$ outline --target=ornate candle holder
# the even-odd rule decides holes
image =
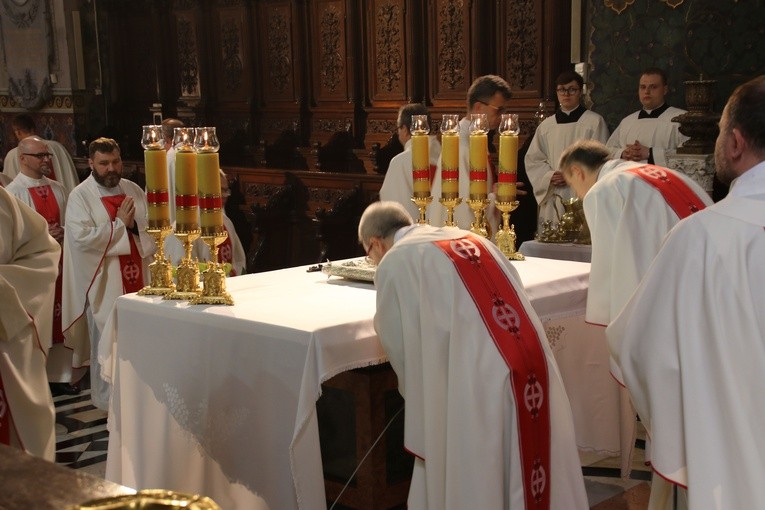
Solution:
[[[462,201],[461,197],[457,196],[453,197],[443,197],[438,200],[446,210],[447,214],[444,226],[456,227],[457,225],[454,220],[454,210]]]
[[[490,236],[489,227],[485,219],[485,210],[489,203],[488,198],[471,198],[465,201],[473,211],[475,216],[475,220],[471,225],[470,231],[475,234],[480,235],[488,239]]]
[[[220,304],[233,305],[234,302],[231,296],[226,290],[225,279],[226,277],[223,265],[218,262],[218,257],[219,245],[223,243],[228,236],[226,230],[212,232],[210,235],[202,235],[202,239],[209,247],[211,256],[206,269],[202,274],[203,288],[202,293],[191,300],[191,304]]]
[[[411,199],[415,204],[418,208],[419,212],[419,218],[417,222],[419,224],[429,224],[426,215],[428,205],[432,202],[433,198],[430,194],[423,196],[416,196],[419,195],[415,192]]]
[[[177,277],[177,285],[175,291],[165,296],[164,299],[169,300],[191,300],[197,297],[201,293],[199,268],[197,259],[191,256],[193,242],[200,237],[201,232],[198,228],[187,231],[176,231],[174,234],[184,246],[184,255],[176,271]]]
[[[147,228],[147,232],[153,237],[157,246],[157,250],[154,255],[154,261],[149,264],[149,268],[151,276],[151,284],[138,291],[138,295],[165,295],[175,290],[175,285],[172,279],[172,266],[169,261],[165,256],[164,249],[164,240],[171,232],[173,228],[168,225],[163,225],[156,228],[152,226]]]
[[[495,242],[504,255],[510,260],[526,260],[523,254],[516,252],[516,235],[514,229],[514,225],[511,225],[509,220],[511,212],[515,210],[519,205],[519,201],[505,202],[496,201],[495,204],[497,208],[502,214],[502,227],[498,229],[495,238]]]

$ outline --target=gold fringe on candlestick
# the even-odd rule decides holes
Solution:
[[[203,235],[202,239],[209,247],[211,256],[206,270],[202,273],[203,289],[201,293],[190,301],[191,304],[217,304],[234,305],[233,299],[226,289],[225,281],[226,277],[223,265],[218,262],[219,245],[223,243],[229,235],[226,231],[222,230],[209,235]]]
[[[165,295],[175,290],[175,285],[172,279],[172,266],[169,261],[165,256],[164,249],[164,239],[172,232],[172,227],[163,225],[158,228],[147,228],[147,232],[153,237],[157,246],[153,262],[149,264],[149,268],[151,276],[151,284],[138,291],[138,295]]]
[[[486,198],[479,198],[477,199],[468,199],[466,202],[473,211],[475,216],[475,220],[471,225],[470,231],[485,238],[490,239],[490,233],[489,228],[485,218],[485,211],[490,201]]]
[[[454,209],[462,202],[462,198],[458,196],[448,198],[444,198],[443,195],[439,200],[443,207],[445,207],[447,212],[446,219],[443,226],[458,227],[454,220]]]
[[[183,245],[184,249],[184,256],[179,265],[176,272],[177,286],[176,291],[167,295],[162,299],[171,300],[190,300],[195,298],[201,294],[199,266],[196,258],[192,258],[191,254],[193,242],[200,237],[201,230],[197,229],[187,231],[175,231],[175,235]]]
[[[502,214],[502,225],[498,230],[495,237],[495,243],[503,254],[510,260],[516,260],[520,261],[525,260],[525,256],[516,251],[516,236],[514,226],[509,223],[510,213],[516,209],[519,205],[519,201],[505,202],[496,201],[495,205]]]

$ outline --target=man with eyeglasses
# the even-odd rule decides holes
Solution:
[[[541,322],[527,298],[516,269],[492,242],[461,229],[413,224],[410,215],[398,202],[373,202],[361,216],[357,237],[371,260],[378,265],[375,276],[377,299],[374,326],[398,379],[399,391],[406,401],[404,445],[415,457],[407,508],[414,510],[541,508],[556,510],[582,510],[588,507],[574,433],[572,413],[559,372]]]
[[[50,153],[49,165],[51,170],[49,178],[61,183],[64,187],[67,196],[80,182],[72,157],[63,145],[53,140],[44,140],[47,149],[39,153]],[[27,114],[19,114],[12,121],[13,132],[19,143],[25,138],[36,135],[36,126],[33,118]],[[20,152],[18,147],[8,151],[4,161],[3,173],[12,179],[21,171]]]
[[[475,216],[465,200],[469,195],[470,152],[469,143],[471,114],[486,114],[489,130],[497,129],[511,95],[511,89],[508,83],[500,76],[492,75],[485,75],[474,80],[467,92],[467,115],[459,121],[459,196],[463,198],[463,202],[454,210],[454,220],[461,229],[469,229]],[[443,225],[446,218],[446,209],[437,201],[441,196],[441,163],[440,160],[434,178],[431,193],[435,198],[428,209],[430,224],[439,226]],[[486,216],[492,232],[496,232],[498,219],[492,198],[494,194],[489,194],[490,202],[486,212]],[[489,169],[487,179],[487,186],[490,191],[495,181],[493,172]]]
[[[586,109],[581,103],[584,82],[582,77],[576,72],[570,70],[562,73],[556,78],[556,94],[560,106],[554,115],[547,118],[539,125],[534,135],[524,160],[527,174],[531,182],[538,207],[537,231],[540,232],[545,221],[559,222],[560,204],[556,204],[557,199],[555,195],[559,195],[565,201],[575,196],[573,191],[567,184],[558,166],[560,156],[567,147],[579,140],[592,139],[605,143],[610,135],[605,120],[598,114]]]
[[[639,99],[643,108],[624,118],[608,140],[607,145],[610,149],[612,158],[618,158],[626,160],[654,164],[667,167],[666,152],[674,150],[689,139],[679,131],[680,124],[672,121],[674,117],[684,114],[686,110],[670,106],[664,100],[669,90],[666,73],[661,69],[653,67],[642,72],[639,82]]]
[[[63,185],[49,178],[51,171],[51,154],[47,152],[47,146],[42,139],[33,136],[22,139],[18,145],[20,166],[20,172],[7,187],[8,192],[16,196],[19,200],[39,213],[47,222],[48,232],[59,244],[63,243],[67,195]],[[72,370],[72,350],[64,345],[64,336],[62,328],[62,277],[61,266],[64,252],[59,260],[59,274],[56,281],[52,328],[52,345],[44,345],[48,356],[47,365],[48,377],[53,397],[64,394],[73,395],[79,394],[79,389],[71,383],[78,381],[84,374],[84,370]]]
[[[112,138],[98,138],[90,143],[89,148],[91,175],[69,195],[66,212],[67,223],[64,239],[63,324],[64,331],[86,320],[91,341],[89,345],[74,345],[75,362],[91,362],[91,397],[94,405],[106,411],[111,390],[110,385],[101,379],[97,353],[100,336],[114,303],[119,296],[140,290],[149,281],[148,263],[155,250],[154,240],[146,231],[148,225],[146,197],[142,189],[133,182],[121,177],[123,167],[119,145]]]

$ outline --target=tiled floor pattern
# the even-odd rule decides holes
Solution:
[[[90,390],[86,389],[76,396],[60,396],[54,398],[57,413],[56,426],[56,463],[85,471],[100,477],[104,477],[108,437],[106,426],[107,413],[94,407],[90,400]],[[638,439],[631,477],[625,480],[619,478],[619,458],[601,458],[583,453],[581,457],[589,503],[592,510],[644,510],[647,506],[650,476],[650,471],[643,461],[644,440]]]

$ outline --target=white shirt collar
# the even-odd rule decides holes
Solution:
[[[742,197],[752,195],[765,194],[765,161],[762,161],[745,172],[733,181],[730,187],[729,195]]]
[[[414,229],[419,226],[417,224],[413,224],[408,226],[400,228],[396,231],[394,235],[394,244],[410,233]]]

